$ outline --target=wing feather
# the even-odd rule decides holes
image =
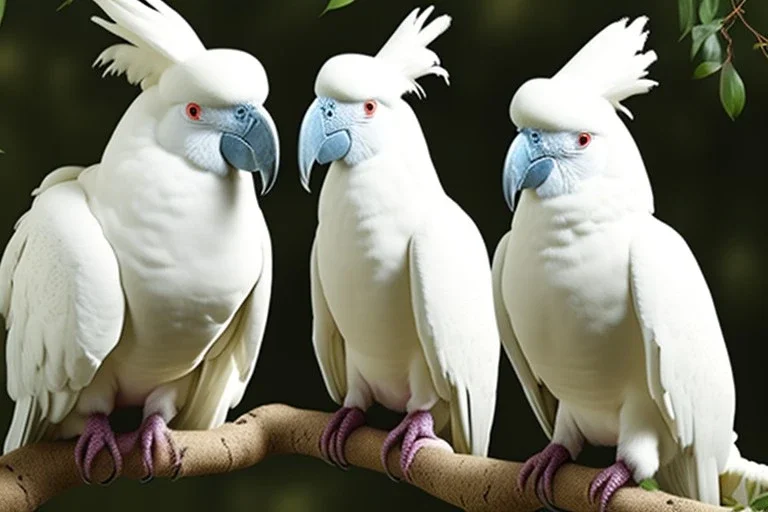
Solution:
[[[419,337],[436,391],[441,398],[450,403],[452,429],[456,433],[456,426],[460,426],[458,437],[454,435],[454,449],[484,456],[487,454],[495,408],[498,368],[501,351],[493,306],[490,265],[482,237],[471,219],[454,203],[450,202],[444,214],[435,216],[412,238],[409,253],[412,303]]]
[[[337,404],[341,405],[347,393],[346,364],[344,341],[330,311],[326,301],[319,275],[316,250],[317,239],[315,239],[311,253],[310,271],[313,318],[313,344],[317,360],[327,389],[331,397]]]
[[[502,344],[520,382],[524,392],[544,433],[551,439],[553,435],[556,415],[559,402],[546,387],[534,374],[521,348],[514,332],[504,300],[504,267],[508,246],[511,241],[511,234],[507,233],[501,240],[497,247],[492,263],[494,301],[497,321]]]
[[[75,178],[82,169],[64,168],[49,175],[38,190],[32,207],[20,220],[0,263],[0,312],[5,318],[8,331],[6,344],[8,393],[18,404],[5,446],[6,452],[39,437],[47,423],[59,423],[72,410],[81,389],[89,384],[103,361],[119,340],[124,318],[124,302],[117,260],[96,219],[89,209],[86,196]]]
[[[719,504],[718,475],[724,470],[732,444],[732,433],[735,411],[735,389],[729,358],[710,291],[691,251],[680,235],[657,219],[651,217],[639,225],[631,246],[631,288],[635,309],[643,334],[645,345],[648,388],[678,443],[683,457],[690,461],[686,466],[697,488],[688,490],[688,495],[708,503]]]

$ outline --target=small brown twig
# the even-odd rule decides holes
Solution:
[[[747,30],[750,31],[757,41],[757,45],[763,55],[768,59],[768,38],[755,29],[747,20],[745,16],[746,12],[743,8],[747,0],[742,0],[737,5],[736,0],[731,0],[732,11],[723,19],[723,26],[721,33],[727,43],[727,57],[725,62],[730,62],[733,58],[733,41],[729,31],[738,19]]]
[[[250,467],[273,455],[298,454],[320,458],[318,440],[331,415],[317,411],[300,410],[284,405],[266,405],[244,415],[236,421],[210,431],[175,431],[170,435],[183,455],[180,476],[186,477],[229,472]],[[420,451],[415,459],[407,482],[446,502],[470,511],[508,511],[531,512],[541,508],[531,484],[521,493],[516,490],[516,479],[522,464],[485,458],[453,454],[438,448],[427,447]],[[83,484],[74,462],[74,441],[37,444],[23,447],[0,458],[0,510],[25,512],[33,510],[63,492]],[[711,512],[727,510],[676,497],[662,492],[650,492],[634,487],[620,490],[608,508],[612,511],[641,512]],[[562,468],[555,478],[555,506],[562,509],[587,512],[599,510],[589,499],[586,491],[597,470],[571,464]],[[378,455],[387,433],[364,426],[351,436],[345,453],[353,465],[383,473]],[[125,457],[123,476],[140,480],[144,472],[138,452],[134,451]],[[171,477],[174,470],[169,453],[159,452],[154,455],[157,477]],[[111,473],[111,464],[105,454],[100,454],[95,463],[93,479],[104,479]],[[396,450],[389,456],[389,466],[397,477],[401,477],[398,461],[399,454]]]

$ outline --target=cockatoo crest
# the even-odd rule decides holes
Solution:
[[[401,97],[407,93],[414,93],[422,99],[425,95],[423,88],[415,81],[427,75],[437,75],[449,82],[449,75],[446,69],[440,66],[440,60],[437,54],[427,46],[448,29],[451,23],[451,16],[442,15],[425,26],[427,20],[434,10],[433,5],[420,12],[418,8],[411,12],[395,31],[375,57],[357,54],[346,54],[336,56],[327,61],[318,74],[315,89],[318,96],[328,96],[347,101],[361,101],[374,97],[382,99],[386,101]]]
[[[518,127],[535,126],[547,129],[570,130],[591,129],[598,132],[612,120],[614,110],[619,110],[632,119],[632,113],[620,103],[633,95],[646,93],[658,83],[647,78],[647,68],[658,58],[653,50],[641,53],[649,34],[643,30],[649,18],[642,16],[629,23],[627,17],[609,25],[596,35],[550,79],[539,78],[530,80],[520,87],[512,100],[511,111],[512,119]]]
[[[164,71],[174,64],[183,62],[195,55],[205,51],[205,47],[191,26],[177,13],[160,0],[147,0],[148,6],[137,0],[93,0],[97,5],[114,20],[114,24],[94,15],[92,21],[131,44],[120,44],[109,47],[97,58],[95,65],[109,64],[103,75],[126,73],[129,82],[133,84],[141,83],[143,90],[157,83]]]
[[[94,22],[129,43],[111,46],[101,53],[94,65],[107,65],[104,75],[125,73],[129,82],[133,84],[140,84],[144,90],[156,85],[160,86],[161,92],[168,100],[180,102],[194,100],[212,106],[220,106],[242,102],[263,103],[269,93],[266,74],[260,62],[249,54],[236,50],[221,49],[207,50],[191,26],[176,12],[160,0],[146,0],[147,6],[139,0],[93,0],[114,22],[97,17],[91,18]]]

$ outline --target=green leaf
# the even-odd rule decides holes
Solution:
[[[719,36],[719,34],[713,34],[705,40],[701,50],[702,58],[705,61],[716,62],[723,63],[723,52]]]
[[[768,48],[768,43],[764,42],[758,42],[753,45],[753,49],[758,50],[762,48]],[[0,5],[2,2],[2,0],[0,0]]]
[[[2,23],[6,2],[6,0],[0,0],[0,23]]]
[[[713,35],[720,31],[723,25],[723,20],[719,19],[707,24],[699,25],[694,26],[691,31],[692,37],[692,44],[691,59],[693,59],[699,51],[706,40]]]
[[[751,501],[749,505],[753,510],[758,511],[763,511],[768,510],[768,493],[764,493],[756,497]]]
[[[73,0],[65,0],[58,6],[57,11],[57,12],[60,11],[65,8],[72,4],[75,1]]]
[[[715,73],[722,68],[722,64],[718,62],[704,61],[698,65],[693,74],[693,79],[701,79],[709,76]]]
[[[728,62],[723,65],[720,83],[720,94],[721,102],[726,112],[733,121],[740,115],[744,108],[746,101],[746,96],[744,83],[731,62]],[[747,484],[747,491],[750,491],[749,482]]]
[[[693,27],[695,19],[694,0],[678,0],[681,37],[680,40],[686,37]]]
[[[639,487],[647,491],[657,491],[661,488],[654,478],[648,478],[639,483]]]
[[[329,2],[324,10],[321,14],[321,16],[329,11],[339,9],[348,5],[354,2],[356,0],[329,0]],[[71,2],[73,0],[66,0]]]
[[[716,15],[719,8],[719,0],[702,0],[699,9],[699,17],[702,23],[706,24],[711,23]]]

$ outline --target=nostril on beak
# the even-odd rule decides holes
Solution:
[[[539,133],[537,132],[531,132],[531,140],[536,144],[540,143],[541,139],[541,137]]]

